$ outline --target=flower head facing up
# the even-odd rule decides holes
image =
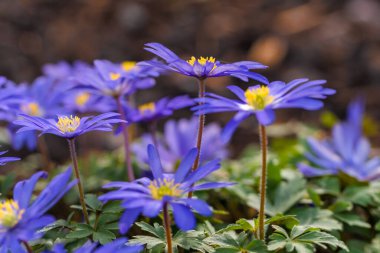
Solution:
[[[11,199],[12,200],[6,200],[0,201],[0,226],[9,228],[14,226],[21,220],[25,210],[20,208],[17,202]]]
[[[44,214],[53,206],[65,195],[68,190],[72,188],[76,181],[70,182],[72,171],[71,168],[53,178],[37,197],[32,198],[33,193],[36,183],[42,178],[47,177],[46,172],[36,172],[30,179],[18,182],[15,186],[13,193],[13,199],[0,201],[0,252],[25,252],[21,247],[22,240],[27,242],[41,238],[44,234],[40,230],[54,221],[54,217]]]
[[[156,137],[157,146],[165,172],[172,172],[176,170],[180,161],[196,144],[198,120],[196,117],[189,119],[182,119],[178,121],[170,120],[165,123],[164,128],[164,132]],[[226,158],[228,154],[226,144],[223,143],[220,137],[222,130],[218,124],[214,123],[208,123],[203,130],[203,136],[202,145],[204,148],[201,154],[200,161],[201,164],[208,161]],[[146,150],[147,145],[154,143],[152,136],[149,133],[142,136],[140,140],[133,143],[132,150],[136,156],[137,160],[142,168],[145,168],[148,163],[148,158]]]
[[[249,61],[243,61],[231,63],[222,63],[213,57],[203,57],[197,58],[193,56],[187,61],[180,58],[172,51],[159,43],[147,43],[145,49],[161,58],[165,63],[157,61],[149,61],[143,62],[143,64],[179,73],[187,76],[191,76],[200,79],[224,76],[230,76],[238,78],[244,81],[248,81],[249,78],[266,84],[268,81],[264,76],[250,71],[253,69],[263,69],[267,68],[266,66],[257,62]]]
[[[331,138],[323,140],[318,140],[314,138],[308,138],[307,142],[310,149],[304,156],[312,163],[312,165],[301,163],[297,166],[305,176],[312,177],[326,175],[334,175],[342,172],[351,176],[360,181],[370,181],[380,179],[380,157],[376,157],[370,158],[370,144],[368,140],[362,133],[362,119],[364,111],[364,103],[360,100],[356,100],[350,104],[348,111],[348,120],[337,124],[333,128]]]
[[[133,62],[123,62],[119,64],[104,60],[96,60],[93,67],[87,68],[79,75],[75,76],[75,80],[79,83],[81,88],[85,88],[90,90],[98,95],[113,97],[127,96],[139,89],[146,89],[155,85],[155,81],[154,78],[160,75],[160,71],[153,67],[147,66],[140,66]]]
[[[20,115],[24,118],[21,120],[17,120],[15,124],[22,126],[18,132],[34,131],[38,131],[42,134],[52,134],[68,139],[72,139],[78,136],[91,131],[112,131],[112,125],[118,123],[125,122],[120,119],[120,114],[116,113],[105,113],[92,117],[86,117],[80,118],[76,116],[59,116],[58,120],[50,119],[46,119],[39,117],[34,117],[26,115]]]
[[[212,93],[207,93],[205,99],[196,99],[196,101],[205,103],[191,108],[198,114],[203,114],[230,111],[236,111],[238,112],[232,120],[227,125],[222,134],[223,141],[227,142],[241,122],[251,115],[255,115],[261,125],[269,125],[273,123],[275,119],[275,110],[285,108],[299,108],[309,110],[315,110],[320,109],[323,105],[322,99],[324,99],[329,95],[335,94],[335,90],[322,87],[327,81],[321,80],[310,81],[307,79],[296,79],[287,84],[279,81],[272,82],[267,86],[258,85],[250,87],[245,91],[236,86],[230,86],[227,88],[238,97],[238,100],[229,99]]]
[[[120,220],[120,231],[125,234],[140,214],[149,217],[156,217],[160,212],[165,204],[172,206],[175,221],[178,227],[183,230],[194,229],[196,222],[192,209],[193,210],[204,216],[209,216],[213,214],[208,204],[201,200],[192,198],[192,199],[187,198],[188,191],[194,191],[212,189],[224,187],[232,185],[231,183],[221,182],[204,183],[197,185],[193,185],[220,167],[219,160],[214,160],[200,167],[195,172],[191,171],[192,164],[196,158],[197,152],[196,148],[192,149],[181,162],[175,174],[164,174],[159,155],[156,149],[153,145],[149,145],[148,149],[149,163],[154,179],[144,178],[139,179],[132,182],[113,182],[103,187],[108,188],[119,188],[119,189],[109,192],[99,197],[100,201],[121,200],[125,211]]]
[[[155,102],[151,102],[140,105],[137,109],[126,107],[125,111],[128,122],[147,122],[161,119],[169,116],[173,114],[175,110],[181,109],[195,104],[194,100],[186,95],[182,95],[184,96],[180,96],[170,99],[165,97]]]
[[[0,167],[1,166],[5,165],[6,163],[20,160],[20,158],[15,157],[0,157]],[[1,156],[4,154],[8,152],[6,151],[2,151],[1,150],[0,155]]]

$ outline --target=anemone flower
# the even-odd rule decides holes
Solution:
[[[206,88],[205,81],[207,78],[211,78],[225,76],[229,76],[238,78],[244,81],[251,79],[267,84],[268,82],[267,78],[257,73],[251,72],[254,69],[264,69],[268,67],[260,63],[251,61],[242,61],[231,63],[223,63],[217,60],[213,57],[201,57],[197,59],[193,56],[187,61],[182,59],[169,49],[159,43],[149,43],[145,44],[145,50],[146,50],[161,58],[165,62],[153,61],[149,61],[142,63],[147,65],[178,73],[183,75],[197,78],[199,83],[198,94],[199,99],[198,101],[199,105],[202,105]],[[198,150],[198,153],[192,169],[195,170],[199,167],[200,156],[202,147],[202,140],[203,130],[205,122],[205,118],[204,114],[199,114],[198,123],[198,129],[196,146]],[[191,191],[188,196],[191,197]]]
[[[101,201],[122,200],[122,206],[125,210],[120,220],[120,233],[126,233],[140,214],[149,217],[156,217],[162,210],[164,217],[164,223],[166,231],[166,237],[168,245],[168,252],[172,253],[170,219],[168,211],[169,205],[173,210],[174,221],[181,230],[189,230],[194,228],[196,224],[196,220],[192,210],[204,216],[212,216],[212,211],[208,204],[201,200],[197,199],[187,198],[186,196],[189,191],[194,191],[219,188],[232,185],[231,183],[221,182],[215,182],[193,185],[220,167],[219,160],[214,160],[206,164],[195,171],[191,171],[191,166],[196,158],[197,152],[196,148],[192,149],[182,161],[179,166],[175,174],[164,174],[159,155],[156,149],[152,144],[147,147],[149,159],[149,163],[154,179],[143,178],[130,182],[113,182],[103,186],[106,188],[118,188],[99,197]]]
[[[2,166],[9,162],[17,161],[21,159],[16,157],[0,157],[0,166]],[[1,151],[0,154],[0,156],[4,155],[4,154],[8,152],[6,151]]]
[[[190,150],[196,145],[196,135],[197,119],[194,117],[190,119],[181,119],[177,121],[171,120],[165,123],[162,138],[158,138],[156,148],[158,149],[165,172],[172,172],[176,170],[180,161],[187,153]],[[201,155],[200,164],[216,159],[223,159],[227,157],[228,153],[226,144],[222,143],[220,136],[222,129],[217,123],[206,124],[204,129],[203,140],[203,144],[204,148]],[[136,142],[131,146],[141,167],[148,163],[148,158],[146,148],[149,144],[155,144],[151,134],[146,134],[141,137],[140,142]]]
[[[380,158],[376,157],[370,158],[370,152],[371,148],[368,139],[362,135],[362,119],[364,108],[364,104],[362,100],[356,100],[350,104],[347,114],[349,118],[345,121],[337,124],[333,127],[331,138],[323,140],[318,140],[314,138],[308,138],[307,141],[310,151],[305,153],[305,156],[314,166],[303,163],[299,163],[298,167],[305,176],[312,177],[327,175],[334,175],[342,172],[351,176],[360,181],[368,181],[380,179]]]
[[[23,119],[15,121],[15,124],[22,126],[21,127],[18,132],[35,131],[41,132],[40,135],[47,134],[52,134],[63,138],[68,141],[72,161],[75,171],[75,175],[78,181],[78,186],[80,201],[82,206],[84,217],[87,223],[89,223],[87,209],[84,200],[84,193],[80,177],[75,146],[75,138],[88,132],[95,131],[113,131],[112,124],[124,122],[124,121],[120,119],[120,114],[111,112],[102,114],[92,117],[83,117],[82,119],[76,116],[59,116],[58,120],[50,119],[46,119],[39,117],[22,114]]]
[[[32,195],[36,184],[39,179],[47,177],[46,172],[36,172],[30,179],[18,182],[14,189],[13,199],[4,200],[0,201],[0,252],[11,252],[18,253],[25,252],[22,246],[22,243],[29,252],[30,248],[28,242],[41,238],[43,234],[40,230],[47,225],[51,223],[55,220],[52,216],[44,214],[56,204],[76,182],[75,181],[69,182],[72,172],[71,167],[64,172],[56,176],[44,189],[37,197],[32,199]]]
[[[336,92],[331,89],[322,87],[327,82],[323,80],[310,81],[307,79],[296,79],[287,84],[280,81],[272,82],[267,86],[262,86],[258,85],[250,87],[245,91],[236,86],[228,86],[229,90],[235,94],[239,100],[229,99],[212,93],[208,93],[202,104],[193,108],[199,114],[215,113],[220,112],[236,111],[237,113],[224,129],[222,136],[223,142],[228,142],[234,132],[240,123],[251,115],[255,115],[259,123],[260,140],[262,153],[262,168],[260,184],[260,199],[259,222],[259,239],[265,240],[264,221],[266,190],[267,162],[267,145],[266,126],[272,124],[275,119],[275,110],[285,108],[300,108],[308,110],[315,110],[320,109],[323,105],[322,99]]]
[[[73,251],[75,252],[72,253],[137,253],[142,251],[144,246],[140,245],[127,245],[127,241],[129,241],[125,238],[119,238],[102,246],[98,248],[97,247],[98,243],[87,243],[81,247]],[[45,251],[42,253],[67,253],[62,244],[59,244],[54,247],[52,251],[48,250],[49,251]]]

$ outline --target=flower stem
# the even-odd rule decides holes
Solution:
[[[128,180],[131,181],[135,180],[134,172],[133,171],[131,158],[130,143],[129,136],[128,127],[126,123],[121,123],[122,127],[122,131],[124,142],[125,157],[126,169],[127,167]],[[125,121],[126,121],[126,118],[124,110],[121,102],[121,98],[120,96],[116,98],[117,100],[118,111],[121,115],[121,119]]]
[[[21,241],[22,243],[22,245],[23,243],[28,253],[33,253],[33,251],[31,247],[28,243],[27,241]]]
[[[165,203],[163,207],[163,211],[164,223],[166,237],[167,245],[167,252],[169,253],[173,253],[172,243],[171,226],[170,218],[168,210],[168,203]]]
[[[266,197],[267,165],[267,144],[268,146],[267,139],[266,130],[265,126],[264,126],[260,124],[259,126],[260,138],[261,149],[262,161],[262,167],[260,185],[260,199],[259,220],[259,239],[264,241],[265,237],[264,225],[265,213],[265,203]]]
[[[72,161],[74,168],[75,175],[78,182],[78,188],[80,201],[83,212],[84,217],[86,222],[88,225],[90,224],[89,219],[89,217],[85,203],[84,196],[83,186],[82,185],[79,171],[77,158],[75,146],[75,139],[68,139],[69,147]]]
[[[45,139],[44,136],[41,136],[37,141],[38,148],[41,154],[41,163],[44,169],[45,169],[48,171],[50,171],[51,167],[51,164],[49,160],[49,154],[47,144]]]
[[[192,171],[194,171],[199,168],[198,167],[200,162],[201,149],[203,133],[205,122],[205,115],[201,113],[199,116],[198,120],[198,126],[197,141],[196,146],[198,150],[196,158],[192,167]],[[198,97],[199,99],[203,99],[205,95],[205,80],[203,79],[199,79],[199,90]],[[193,193],[191,190],[188,194],[188,198],[192,198]],[[205,102],[199,100],[199,105],[201,105]]]

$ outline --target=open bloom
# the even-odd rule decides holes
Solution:
[[[156,68],[148,66],[139,66],[134,62],[124,62],[120,64],[116,64],[106,60],[95,60],[93,68],[88,68],[74,78],[78,83],[82,85],[82,88],[86,88],[90,91],[104,96],[118,97],[132,94],[138,89],[146,89],[154,86],[155,82],[154,76],[155,77],[159,76],[160,72]]]
[[[36,184],[39,179],[47,176],[46,172],[37,172],[29,179],[17,183],[14,189],[13,199],[3,200],[0,201],[0,252],[25,252],[20,244],[23,241],[27,242],[41,238],[44,234],[38,231],[55,220],[51,215],[45,215],[46,212],[58,202],[75,183],[75,181],[70,182],[71,172],[70,168],[64,172],[55,177],[32,202],[32,195]]]
[[[126,244],[128,240],[125,238],[119,238],[98,248],[97,247],[97,243],[87,243],[81,247],[75,250],[73,253],[137,253],[142,251],[144,246],[140,245],[128,245]],[[59,244],[54,247],[52,251],[44,251],[44,253],[67,253],[67,252],[61,244]]]
[[[195,101],[186,95],[182,95],[184,96],[179,96],[172,99],[166,98],[166,97],[161,99],[156,102],[151,102],[140,105],[137,109],[134,109],[127,107],[125,111],[127,120],[129,122],[147,122],[157,120],[172,115],[175,110],[181,109],[190,106],[194,105]]]
[[[46,119],[39,117],[33,116],[35,117],[22,114],[23,119],[15,121],[15,124],[22,126],[18,132],[33,131],[38,131],[42,134],[51,134],[62,137],[68,139],[72,139],[78,136],[91,131],[112,131],[112,124],[119,123],[124,121],[120,119],[120,114],[111,112],[102,114],[92,117],[86,117],[80,118],[77,116],[59,116],[57,120],[51,119]]]
[[[9,162],[17,161],[21,159],[16,157],[0,157],[0,166],[2,166]],[[6,151],[1,151],[0,154],[0,156],[4,155],[4,154],[8,152]]]
[[[161,161],[166,172],[172,172],[176,170],[180,161],[192,148],[196,146],[197,129],[198,121],[195,117],[190,119],[182,119],[178,121],[171,120],[165,123],[164,130],[162,138],[158,138],[157,148],[161,158]],[[203,138],[202,142],[203,150],[201,154],[201,163],[213,160],[218,158],[222,159],[226,157],[228,152],[224,143],[223,144],[220,137],[221,131],[221,127],[215,123],[207,124],[203,131]],[[147,145],[154,143],[152,136],[148,134],[142,136],[141,141],[133,144],[132,148],[139,162],[143,164],[148,164],[148,158],[146,150]]]
[[[257,62],[249,61],[243,61],[231,63],[222,63],[213,57],[201,57],[197,59],[193,56],[187,61],[180,58],[172,51],[159,43],[147,43],[145,49],[146,50],[156,55],[165,61],[165,63],[157,61],[148,61],[143,63],[145,64],[166,70],[173,71],[188,76],[197,77],[195,78],[201,79],[224,76],[232,76],[240,79],[244,81],[248,81],[248,79],[253,79],[265,83],[269,83],[265,76],[249,71],[253,69],[263,69],[267,68],[266,66]]]
[[[212,189],[229,186],[232,183],[219,182],[205,183],[193,186],[193,185],[220,167],[219,160],[214,160],[198,168],[196,171],[192,172],[191,169],[197,154],[197,149],[195,148],[190,151],[180,164],[175,174],[164,174],[159,155],[156,149],[153,145],[149,145],[148,149],[149,163],[154,179],[142,178],[130,183],[128,182],[113,182],[103,186],[106,188],[118,188],[118,189],[105,194],[99,197],[100,201],[121,200],[125,211],[120,220],[120,231],[125,234],[140,214],[149,217],[156,217],[160,212],[166,203],[172,207],[175,222],[180,229],[185,230],[189,230],[195,228],[196,222],[192,209],[204,216],[208,216],[212,215],[212,211],[208,204],[201,200],[192,198],[187,198],[187,192],[194,191]]]
[[[308,138],[307,142],[311,152],[305,152],[305,156],[314,166],[303,163],[298,165],[301,172],[305,175],[310,177],[335,174],[342,172],[351,176],[361,181],[368,181],[375,180],[380,178],[380,157],[370,158],[370,144],[367,138],[362,135],[362,128],[361,124],[364,107],[362,100],[357,100],[350,104],[348,111],[348,120],[344,122],[339,123],[333,127],[331,139],[317,140],[314,138]]]
[[[211,93],[206,93],[206,98],[197,100],[205,103],[193,108],[199,114],[215,113],[219,112],[234,111],[238,112],[225,128],[222,134],[222,139],[227,142],[241,122],[251,115],[255,115],[260,124],[265,125],[269,125],[273,123],[275,119],[275,114],[273,110],[285,108],[300,108],[308,110],[316,110],[323,107],[323,102],[319,100],[326,98],[327,95],[335,94],[335,90],[322,87],[327,82],[324,80],[318,80],[310,81],[307,79],[297,79],[287,83],[279,81],[272,82],[267,86],[262,86],[258,85],[250,87],[245,91],[236,86],[229,86],[228,89],[236,95],[239,100],[230,99]]]

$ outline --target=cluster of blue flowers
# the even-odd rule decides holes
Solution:
[[[160,43],[147,43],[146,50],[161,58],[137,63],[128,61],[115,64],[105,60],[96,60],[92,66],[82,62],[71,64],[64,62],[44,66],[43,75],[30,84],[17,85],[4,78],[0,78],[0,120],[7,121],[14,149],[19,149],[25,145],[30,149],[36,149],[38,135],[51,134],[70,140],[91,131],[108,131],[123,132],[129,181],[112,182],[104,186],[105,189],[115,188],[98,198],[104,202],[119,200],[124,211],[119,223],[121,234],[126,234],[139,216],[155,217],[163,213],[168,242],[170,238],[169,208],[172,211],[175,223],[181,230],[191,230],[197,225],[194,213],[205,216],[211,216],[214,210],[204,201],[191,196],[193,192],[231,186],[230,182],[199,182],[220,168],[220,160],[228,155],[226,145],[241,122],[251,116],[255,116],[260,126],[274,124],[276,109],[299,108],[307,110],[317,110],[323,106],[322,100],[336,91],[325,88],[325,80],[296,79],[287,83],[280,81],[269,82],[265,76],[251,71],[268,68],[260,63],[249,61],[223,63],[212,57],[182,59]],[[37,172],[29,180],[21,181],[15,186],[13,199],[0,201],[0,252],[26,252],[29,242],[41,238],[43,234],[40,229],[54,221],[53,217],[44,214],[74,185],[81,183],[78,175],[76,180],[69,182],[73,170],[69,169],[54,178],[36,198],[31,197],[38,179],[46,176],[45,172]],[[362,134],[360,123],[363,109],[362,102],[356,102],[350,107],[348,120],[335,126],[331,140],[321,141],[310,138],[308,142],[311,151],[305,155],[318,168],[305,164],[298,165],[305,176],[317,176],[336,173],[342,171],[361,180],[373,180],[380,177],[380,158],[369,159],[369,144]],[[159,100],[137,105],[130,98],[136,91],[153,87],[159,75],[174,72],[197,79],[200,83],[200,96],[194,99],[185,94],[174,98],[165,97]],[[139,123],[155,126],[158,120],[172,115],[175,111],[189,106],[199,119],[168,121],[165,125],[163,134],[157,136],[155,128],[130,146],[127,126]],[[205,93],[204,80],[222,76],[231,76],[247,82],[253,80],[260,83],[243,89],[236,86],[227,87],[238,99],[226,98],[213,93]],[[139,252],[143,247],[126,245],[127,239],[121,238],[100,248],[90,241],[75,252]],[[223,130],[215,124],[208,124],[204,127],[204,113],[237,112]],[[135,180],[130,159],[133,152],[141,168],[149,168],[152,176],[142,177]],[[0,165],[19,159],[10,157],[1,157]],[[56,245],[51,252],[66,252],[63,245]],[[82,113],[99,115],[80,117],[76,115]],[[74,151],[72,158],[77,173],[77,165]]]

